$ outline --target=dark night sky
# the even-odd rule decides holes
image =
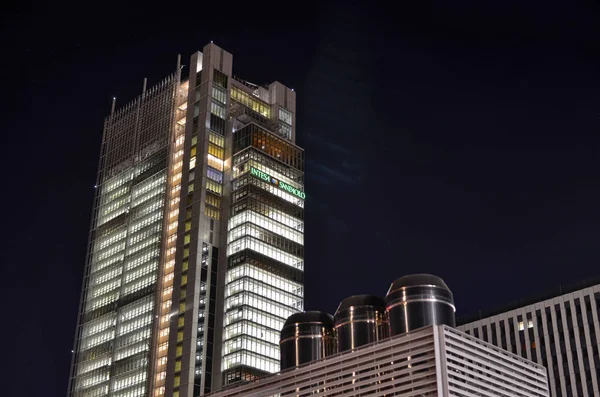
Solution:
[[[592,2],[463,1],[416,2],[420,6],[326,5],[320,2],[282,3],[244,2],[244,6],[226,2],[145,3],[105,2],[89,5],[79,2],[5,4],[3,27],[2,153],[4,217],[1,248],[4,357],[3,395],[64,396],[66,386],[103,120],[115,95],[122,106],[140,92],[144,76],[152,83],[174,70],[177,52],[187,57],[211,40],[234,54],[234,73],[258,84],[279,80],[298,91],[298,143],[306,149],[306,308],[334,311],[341,298],[360,293],[384,294],[392,279],[411,272],[432,272],[444,278],[453,290],[460,316],[598,274],[600,230],[600,182],[598,162],[600,143],[600,7]]]

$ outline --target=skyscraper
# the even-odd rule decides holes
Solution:
[[[547,368],[550,389],[552,397],[583,397],[600,395],[600,356],[599,352],[600,338],[600,279],[593,279],[575,285],[560,289],[555,293],[518,302],[501,309],[459,320],[461,330],[485,341],[540,364]]]
[[[295,92],[278,82],[262,87],[232,76],[233,55],[210,43],[190,57],[189,65],[178,64],[174,73],[149,89],[145,83],[140,96],[118,110],[113,109],[105,121],[94,204],[68,392],[68,396],[195,396],[209,392],[220,385],[279,371],[278,337],[286,317],[303,308],[303,150],[294,144],[296,135]],[[184,65],[189,78],[182,78]]]

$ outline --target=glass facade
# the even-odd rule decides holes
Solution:
[[[222,367],[225,384],[252,379],[258,376],[279,371],[279,333],[284,322],[292,314],[303,309],[304,230],[303,223],[304,194],[303,189],[303,150],[255,123],[249,123],[236,131],[233,137],[232,192],[230,215],[227,224],[227,250],[228,266],[225,284],[225,295]],[[279,118],[291,123],[291,112],[280,108]],[[243,98],[243,105],[256,105],[244,96],[234,97],[232,92],[232,98]]]
[[[150,90],[123,109],[110,116],[106,122],[99,171],[88,257],[81,302],[69,391],[69,396],[145,396],[149,394],[148,380],[151,375],[151,362],[153,335],[156,317],[157,287],[160,283],[166,200],[168,193],[169,138],[173,128],[174,95],[180,78],[174,75]]]
[[[277,82],[266,89],[232,78],[232,55],[211,43],[190,57],[188,80],[182,80],[180,66],[175,74],[146,90],[131,103],[113,112],[105,122],[93,215],[69,386],[68,397],[126,396],[131,397],[196,397],[210,392],[223,384],[279,370],[278,334],[287,316],[303,308],[304,226],[303,151],[293,144],[295,93]],[[286,125],[290,132],[283,136],[280,127]]]

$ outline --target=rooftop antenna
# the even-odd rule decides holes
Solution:
[[[147,78],[144,78],[143,85],[142,95],[144,95],[146,91],[147,85]]]
[[[116,101],[116,97],[113,97],[111,111],[111,116],[112,116],[115,110]]]

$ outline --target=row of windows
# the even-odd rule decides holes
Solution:
[[[108,234],[104,236],[97,238],[94,242],[94,250],[97,251],[104,249],[118,242],[126,237],[126,231],[124,225],[116,229],[115,229]]]
[[[225,311],[236,310],[242,306],[249,306],[279,317],[283,319],[287,319],[292,314],[298,311],[292,308],[264,298],[260,296],[247,291],[245,291],[235,296],[226,298]]]
[[[243,365],[249,366],[264,371],[271,373],[279,372],[280,368],[279,359],[270,359],[248,351],[239,351],[223,357],[223,362],[222,369],[224,370],[238,366]]]
[[[231,87],[231,99],[232,99],[246,106],[256,112],[267,118],[271,118],[271,111],[270,106],[266,103],[252,96],[240,89],[236,87]]]
[[[285,200],[298,206],[304,209],[304,200],[298,198],[298,197],[291,194],[270,183],[262,181],[255,177],[251,177],[250,175],[246,175],[241,178],[236,179],[233,183],[233,189],[235,190],[239,189],[247,184],[251,184],[257,186],[266,191]]]
[[[82,332],[82,338],[88,337],[105,330],[116,325],[116,315],[114,312],[93,321],[88,322],[84,324]]]
[[[290,181],[302,184],[303,180],[303,173],[296,169],[283,164],[279,161],[277,161],[270,157],[263,154],[255,149],[251,147],[235,154],[232,165],[237,166],[250,160],[252,160],[269,168],[273,173],[277,172],[278,177],[283,178],[288,178]]]
[[[223,348],[223,354],[226,355],[236,351],[243,350],[249,351],[277,360],[280,358],[279,353],[279,346],[274,344],[269,343],[262,340],[244,335],[225,341]]]
[[[224,161],[210,154],[208,154],[207,158],[208,162],[208,166],[214,168],[219,171],[223,171],[224,167]]]
[[[216,220],[219,220],[220,218],[220,210],[215,209],[208,206],[206,206],[205,209],[205,215]]]
[[[154,307],[154,299],[151,297],[147,297],[147,298],[139,300],[128,305],[122,308],[120,312],[120,321],[127,321],[139,316],[145,313],[151,312]]]
[[[207,167],[207,174],[208,178],[221,184],[222,184],[223,180],[223,173],[213,168],[209,167]]]
[[[250,222],[263,228],[286,238],[299,244],[303,245],[304,237],[302,233],[282,224],[257,213],[249,210],[237,214],[229,219],[228,230],[230,230],[246,222]]]
[[[152,314],[148,314],[148,315],[137,317],[134,319],[125,323],[120,324],[119,329],[119,334],[126,334],[132,331],[137,330],[146,326],[147,325],[151,324],[153,318]]]
[[[78,377],[76,384],[76,388],[79,389],[87,388],[109,380],[109,368],[101,368],[90,373],[84,376]]]
[[[225,297],[227,298],[244,291],[248,291],[284,305],[296,308],[301,308],[302,304],[302,298],[283,291],[248,277],[245,277],[234,281],[226,286]]]
[[[145,328],[136,330],[128,334],[121,335],[116,339],[117,355],[120,359],[133,355],[146,350],[144,349],[140,350],[139,343],[148,343],[152,329],[152,325],[149,325]]]
[[[124,295],[128,295],[134,292],[138,291],[151,285],[155,283],[157,278],[156,274],[151,274],[151,275],[125,286],[124,293]]]
[[[208,148],[208,154],[212,155],[218,158],[219,159],[223,160],[224,156],[224,149],[212,143],[209,143]]]
[[[261,254],[298,269],[302,271],[304,265],[303,260],[297,257],[254,238],[249,236],[245,236],[229,244],[227,248],[227,255],[229,256],[245,249],[250,249]]]
[[[146,215],[152,213],[158,212],[162,212],[164,204],[162,197],[156,197],[156,199],[147,201],[134,207],[130,211],[130,217],[135,219]]]
[[[125,276],[125,283],[129,283],[140,278],[157,270],[158,266],[158,261],[148,263],[143,266],[139,266],[135,271],[126,273]]]
[[[303,297],[303,285],[272,273],[247,263],[228,269],[226,277],[226,284],[231,283],[231,282],[244,277],[250,277],[279,289],[293,294],[300,297]]]
[[[84,374],[91,371],[111,364],[111,357],[110,353],[108,353],[103,355],[103,356],[96,360],[86,361],[82,362],[78,365],[77,374],[78,375]]]
[[[109,180],[104,182],[103,187],[104,185],[102,194],[105,195],[108,193],[129,182],[133,179],[134,174],[132,169],[129,169],[114,177]]]
[[[261,241],[266,243],[275,248],[282,250],[287,253],[299,258],[302,258],[304,253],[303,246],[296,243],[281,236],[251,223],[245,223],[229,231],[227,240],[228,244],[244,236],[251,236]]]
[[[99,226],[115,218],[123,213],[127,211],[130,198],[128,196],[113,202],[105,207],[101,208],[99,212],[100,214],[98,218],[97,225]]]
[[[149,192],[158,190],[162,190],[162,186],[166,183],[166,175],[164,172],[160,172],[151,177],[144,180],[143,182],[139,183],[132,188],[132,197],[135,199],[140,197]]]
[[[292,112],[282,107],[279,107],[279,120],[291,126],[293,118],[292,117]]]
[[[250,124],[236,132],[234,136],[233,153],[237,153],[248,147],[253,147],[281,162],[302,171],[304,167],[303,157],[304,153],[301,149],[293,145],[288,141],[277,136],[261,128],[255,124]]]
[[[216,133],[210,130],[209,131],[209,143],[211,143],[218,146],[219,147],[224,148],[225,146],[225,140],[224,136]]]
[[[231,214],[234,215],[247,210],[252,210],[267,217],[301,232],[304,230],[304,224],[302,220],[270,205],[270,203],[265,202],[264,198],[256,199],[252,197],[241,202],[236,203],[232,208]]]
[[[259,309],[247,306],[244,306],[228,311],[225,316],[225,324],[226,326],[242,320],[247,320],[275,330],[282,330],[285,320],[285,319],[275,316],[271,313],[260,310]]]
[[[112,391],[116,391],[135,385],[145,383],[147,375],[146,371],[140,371],[138,372],[119,379],[113,379],[112,384],[113,382]]]
[[[92,298],[96,298],[109,292],[119,288],[121,284],[120,278],[115,280],[109,280],[104,284],[97,286],[91,289],[88,293],[88,299]]]
[[[290,140],[292,137],[292,128],[290,125],[283,123],[282,122],[279,126],[279,134],[284,138]]]
[[[130,233],[134,233],[148,226],[149,225],[158,221],[162,221],[163,217],[162,212],[156,212],[147,215],[143,217],[135,219],[131,224],[129,231]]]
[[[226,107],[218,102],[214,100],[212,101],[211,102],[211,113],[216,116],[222,119],[226,119]]]
[[[221,195],[222,193],[222,185],[210,180],[207,180],[206,187],[207,191],[209,191],[218,195]]]
[[[251,171],[251,167],[252,167],[266,173],[271,177],[282,181],[301,190],[303,189],[302,185],[281,174],[266,166],[254,160],[250,160],[247,162],[234,167],[233,174],[234,179],[239,177]]]
[[[206,204],[210,205],[216,208],[221,208],[221,198],[218,196],[208,193],[206,194],[206,198],[205,200]]]
[[[145,227],[147,228],[140,229],[135,232],[130,233],[128,239],[128,245],[130,246],[138,243],[148,238],[154,237],[162,231],[162,222],[156,222]]]
[[[213,85],[212,90],[212,98],[217,101],[224,105],[226,105],[227,101],[227,91],[215,85]]]
[[[139,205],[143,203],[156,197],[158,201],[159,200],[162,200],[162,195],[164,194],[166,186],[166,183],[163,182],[163,183],[153,189],[150,190],[144,194],[134,199],[132,203],[132,207],[138,206]]]
[[[119,291],[106,295],[105,295],[95,299],[90,300],[87,302],[85,312],[88,312],[104,306],[114,302],[119,298]]]
[[[141,341],[141,342],[134,344],[121,348],[116,350],[115,360],[120,360],[133,355],[141,352],[148,351],[150,343],[148,336]]]
[[[154,245],[158,246],[160,243],[160,235],[156,235],[155,237],[143,240],[143,241],[137,244],[128,246],[127,249],[126,255],[130,255],[134,253],[138,252],[146,248]]]
[[[93,261],[101,261],[125,250],[126,245],[127,244],[123,241],[111,246],[103,250],[100,250],[95,252],[93,257]]]
[[[224,338],[225,340],[242,335],[247,335],[264,340],[273,344],[278,344],[280,339],[280,330],[271,329],[245,320],[225,327],[224,334]]]
[[[106,269],[112,265],[122,261],[124,257],[124,253],[117,253],[116,255],[112,256],[111,257],[101,261],[94,261],[91,265],[90,273],[93,274],[102,270]]]
[[[143,251],[139,251],[136,255],[128,256],[125,266],[125,270],[130,270],[148,262],[152,261],[153,263],[158,261],[159,256],[160,252],[159,246],[154,248],[150,248]]]
[[[103,332],[87,338],[82,339],[80,345],[80,349],[83,350],[87,349],[105,342],[113,339],[115,335],[115,329],[110,329]]]

